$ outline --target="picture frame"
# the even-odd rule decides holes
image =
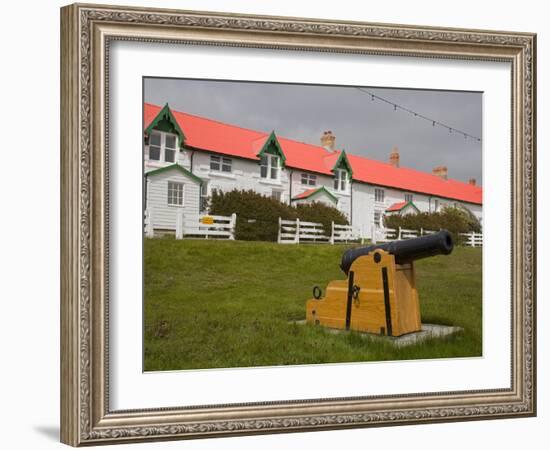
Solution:
[[[168,439],[181,439],[378,426],[535,416],[536,410],[536,34],[526,33],[442,28],[204,12],[76,4],[61,9],[61,392],[61,441],[74,446]],[[510,386],[505,388],[312,399],[244,402],[228,404],[113,410],[110,405],[111,393],[110,381],[109,286],[112,281],[109,263],[111,244],[109,236],[109,188],[112,181],[109,163],[109,85],[110,45],[116,41],[151,42],[166,45],[179,44],[261,49],[267,51],[322,52],[342,54],[400,56],[470,61],[495,61],[509,63],[511,68],[511,206]]]

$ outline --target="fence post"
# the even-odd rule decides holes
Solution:
[[[183,231],[184,223],[183,225],[184,219],[183,211],[179,210],[176,213],[176,234],[175,236],[178,240],[183,238]]]
[[[420,236],[423,236],[424,232],[423,228],[421,226],[420,232]]]
[[[333,220],[331,226],[331,231],[330,244],[334,245],[335,241],[334,239],[335,237],[335,225]]]
[[[152,209],[147,209],[146,212],[147,223],[146,224],[146,236],[150,238],[154,237],[154,231],[153,216]]]
[[[282,220],[280,216],[278,220],[279,225],[278,230],[278,234],[277,243],[280,244],[281,242],[282,224]]]
[[[474,247],[475,247],[475,234],[473,230],[471,233],[471,238],[470,236],[471,242],[471,246]]]
[[[231,240],[235,240],[236,222],[237,217],[236,213],[232,213],[231,217],[230,226],[230,235],[229,239]]]
[[[398,231],[397,240],[401,240],[401,227],[399,227]]]
[[[296,220],[296,228],[295,243],[298,244],[299,244],[300,239],[300,220],[298,217]]]

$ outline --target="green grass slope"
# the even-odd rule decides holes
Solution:
[[[481,249],[457,247],[451,255],[424,259],[416,263],[418,288],[423,322],[461,326],[465,331],[444,339],[434,339],[403,348],[397,348],[378,338],[367,339],[355,332],[333,334],[320,327],[295,324],[291,321],[305,319],[305,303],[311,296],[312,287],[317,284],[324,289],[330,280],[346,278],[339,268],[340,258],[346,247],[326,245],[281,245],[264,242],[146,239],[144,245],[145,282],[144,295],[144,367],[146,371],[211,368],[285,365],[431,358],[481,356],[482,298]]]

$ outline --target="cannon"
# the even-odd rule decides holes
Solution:
[[[414,262],[419,259],[439,255],[449,255],[453,249],[453,240],[447,229],[431,235],[350,249],[343,253],[340,267],[347,276],[347,280],[332,280],[327,286],[324,297],[318,285],[313,290],[313,298],[306,302],[306,319],[308,323],[338,329],[353,330],[391,336],[399,336],[421,330],[420,306],[416,286],[416,276]]]

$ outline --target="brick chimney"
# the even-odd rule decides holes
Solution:
[[[476,184],[476,179],[474,178],[470,178],[468,182],[471,185],[475,186]]]
[[[400,156],[399,151],[397,147],[394,147],[391,153],[390,152],[389,162],[391,165],[397,168],[399,167]]]
[[[447,180],[448,174],[448,170],[446,166],[438,166],[433,169],[432,173],[437,176],[441,177],[442,179]]]
[[[335,147],[335,137],[332,133],[332,131],[328,130],[329,131],[324,131],[322,136],[320,140],[321,144],[325,149],[330,151],[334,151]]]

